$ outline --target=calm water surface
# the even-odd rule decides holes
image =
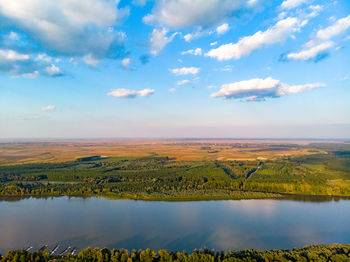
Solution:
[[[259,249],[290,248],[312,244],[343,243],[350,243],[350,200],[343,200],[323,202],[310,202],[290,200],[236,200],[214,201],[180,202],[156,202],[125,200],[109,200],[101,198],[75,198],[61,197],[59,198],[37,199],[33,198],[11,201],[4,199],[0,199],[0,251],[3,255],[7,250],[24,248],[30,246],[37,248],[44,244],[49,244],[49,249],[58,244],[63,248],[69,246],[74,246],[80,249],[90,246],[116,248],[139,249],[151,248],[156,250],[163,249],[191,251],[195,248],[207,247],[222,250],[254,248]]]

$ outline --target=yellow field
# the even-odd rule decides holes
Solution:
[[[306,146],[311,142],[307,141],[296,141],[238,140],[73,140],[60,141],[4,142],[0,143],[0,164],[13,164],[43,162],[57,162],[73,160],[79,157],[83,157],[95,155],[110,157],[151,156],[167,156],[176,160],[191,160],[195,161],[202,160],[244,160],[269,159],[283,156],[296,155],[303,155],[317,153],[317,150],[311,150]]]

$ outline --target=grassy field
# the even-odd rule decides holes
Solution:
[[[140,142],[134,141],[119,141],[109,144],[103,141],[99,143],[83,141],[76,144],[63,142],[51,145],[54,142],[36,143],[2,143],[2,163],[0,167],[0,195],[7,196],[41,195],[57,195],[101,196],[117,198],[156,200],[189,200],[267,198],[279,198],[286,194],[335,196],[350,196],[350,145],[346,143],[309,143],[305,141],[297,143],[254,141],[241,142],[233,141],[157,141]],[[44,153],[53,157],[46,161],[41,158]],[[20,156],[19,151],[22,157],[14,160],[14,155]],[[117,156],[111,156],[113,150]],[[244,157],[238,155],[243,152]],[[67,155],[67,159],[61,157]],[[95,155],[90,153],[101,153]]]
[[[309,141],[282,141],[254,140],[250,141],[246,140],[90,140],[72,140],[64,141],[59,140],[55,141],[26,141],[18,142],[4,141],[0,143],[0,164],[12,164],[72,161],[80,157],[86,157],[94,155],[98,155],[110,157],[166,156],[178,161],[198,161],[205,160],[209,161],[218,160],[222,161],[268,159],[284,156],[306,155],[322,153],[326,153],[325,149],[312,147]]]

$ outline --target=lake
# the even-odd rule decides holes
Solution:
[[[329,200],[315,198],[306,200],[234,200],[212,201],[174,202],[160,202],[125,200],[110,200],[102,198],[77,198],[59,197],[57,198],[29,198],[20,200],[0,198],[0,251],[3,255],[7,250],[25,248],[30,245],[37,249],[44,244],[48,244],[50,249],[59,244],[62,249],[68,246],[77,247],[79,250],[86,247],[101,247],[135,249],[142,249],[149,248],[157,250],[162,249],[191,251],[196,248],[208,247],[216,250],[259,249],[275,249],[299,247],[312,244],[345,243],[350,243],[350,200]]]

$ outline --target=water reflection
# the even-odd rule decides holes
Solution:
[[[156,249],[185,250],[189,252],[196,248],[208,247],[220,250],[251,248],[264,249],[301,247],[305,245],[337,242],[342,243],[350,243],[350,201],[341,199],[331,199],[315,202],[316,198],[303,198],[299,201],[291,200],[242,200],[182,202],[159,202],[124,200],[110,200],[99,198],[76,198],[61,197],[57,198],[25,198],[19,199],[9,198],[0,200],[0,252],[4,254],[5,250],[24,248],[28,245],[38,247],[47,243],[51,248],[57,244],[64,246],[75,246],[80,249],[90,246],[133,249],[148,248]]]
[[[324,196],[302,195],[291,195],[287,194],[282,196],[284,197],[282,198],[277,200],[289,200],[307,202],[328,202],[344,200],[350,200],[350,197],[334,196]],[[63,196],[56,197],[50,196],[0,196],[0,202],[4,201],[9,202],[15,202],[27,199],[47,199],[62,198]],[[84,199],[88,199],[92,197],[67,197],[69,196],[65,197],[69,199],[75,198]],[[106,198],[104,199],[111,200],[115,200]],[[134,201],[139,201],[137,200],[131,200]],[[184,201],[178,201],[181,202],[186,202]],[[212,200],[212,201],[216,201],[217,200]],[[168,201],[171,202],[175,202],[173,201]]]

